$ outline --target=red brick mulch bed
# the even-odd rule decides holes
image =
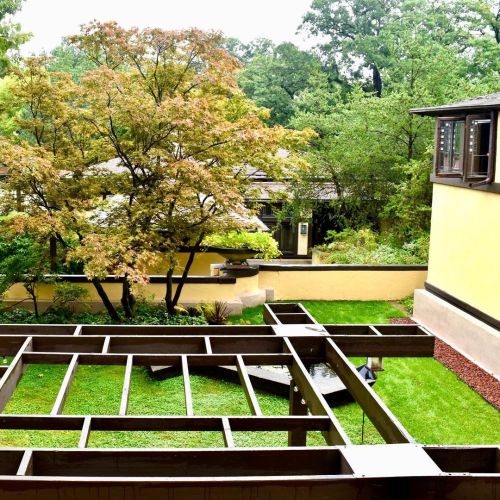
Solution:
[[[440,339],[436,338],[435,345],[434,358],[456,374],[462,380],[474,390],[478,393],[487,401],[500,410],[500,381],[480,368],[476,365]],[[390,318],[391,324],[414,324],[415,322],[410,318]]]
[[[408,324],[416,324],[416,322],[412,319],[408,317],[404,318],[399,317],[395,318],[390,318],[391,325],[392,324],[401,324],[403,325]]]

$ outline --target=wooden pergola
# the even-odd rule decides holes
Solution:
[[[498,446],[428,446],[418,444],[348,360],[346,356],[425,357],[433,355],[434,337],[419,325],[318,325],[282,307],[281,311],[266,311],[269,326],[94,326],[72,325],[0,325],[0,354],[14,357],[9,365],[0,367],[0,410],[4,409],[29,364],[66,364],[67,370],[49,415],[22,415],[0,414],[0,429],[69,430],[80,432],[78,448],[60,449],[0,448],[0,498],[33,499],[127,498],[210,499],[255,499],[436,498],[495,498],[500,488],[500,452]],[[185,407],[182,416],[132,416],[127,413],[133,366],[177,366],[183,375]],[[119,413],[115,415],[63,415],[65,401],[78,365],[124,365],[125,369]],[[222,366],[235,366],[250,409],[251,416],[195,416],[189,373],[199,367]],[[371,446],[353,444],[312,380],[307,367],[317,363],[329,364],[379,432],[387,444]],[[209,449],[87,449],[90,434],[95,431],[207,431],[221,433],[225,447]],[[286,364],[291,376],[288,416],[265,416],[262,412],[246,367]],[[237,448],[232,432],[288,431],[288,448]],[[319,447],[306,447],[307,432],[322,431],[326,445]]]

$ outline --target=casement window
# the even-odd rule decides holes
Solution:
[[[436,174],[441,175],[454,176],[458,177],[463,175],[464,159],[465,119],[461,118],[459,119],[438,119],[436,162]]]
[[[474,115],[467,117],[467,137],[466,141],[467,153],[467,170],[466,174],[468,179],[480,179],[488,177],[489,169],[492,162],[492,143],[494,139],[492,136],[492,117],[488,115]]]
[[[437,122],[436,137],[435,174],[441,177],[458,177],[472,186],[476,183],[481,184],[492,182],[493,178],[495,155],[495,116],[491,113],[486,114],[474,115],[446,118],[439,118]]]

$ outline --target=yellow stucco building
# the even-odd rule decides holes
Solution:
[[[500,373],[500,128],[499,124],[500,92],[439,107],[412,110],[417,114],[436,117],[435,154],[434,171],[431,177],[433,184],[433,197],[429,267],[425,290],[416,290],[414,317],[436,334],[498,378]]]

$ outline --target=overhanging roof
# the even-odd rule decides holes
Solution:
[[[464,112],[482,112],[500,109],[500,92],[499,92],[477,97],[472,99],[464,100],[441,106],[411,109],[411,113],[426,116],[441,116],[445,114],[458,114]]]

